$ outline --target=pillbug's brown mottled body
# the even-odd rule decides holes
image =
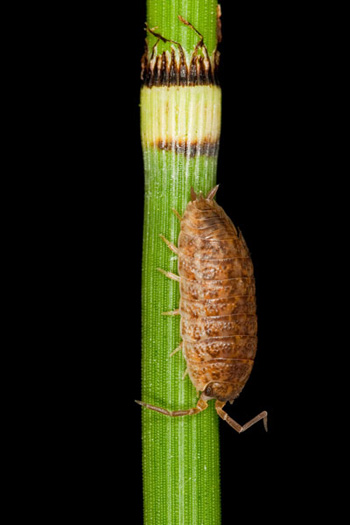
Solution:
[[[189,203],[181,220],[181,226],[177,248],[164,238],[167,244],[178,256],[178,265],[179,277],[168,272],[164,272],[168,277],[178,280],[180,285],[180,302],[179,309],[168,314],[181,314],[180,328],[182,340],[181,347],[187,363],[187,371],[190,379],[195,387],[201,394],[196,407],[188,410],[171,411],[141,402],[146,407],[171,416],[190,415],[206,409],[208,400],[216,399],[216,412],[237,431],[242,432],[262,418],[266,429],[267,413],[263,412],[243,426],[239,425],[222,410],[227,401],[232,402],[239,396],[251,373],[257,348],[257,324],[254,275],[252,262],[247,246],[241,233],[235,227],[224,211],[213,199],[218,187],[212,189],[206,198],[191,191],[192,199]]]
[[[255,294],[255,286],[252,261],[245,242],[221,207],[213,199],[205,199],[201,196],[188,204],[182,220],[178,244],[178,264],[180,279],[180,296],[181,334],[183,341],[183,353],[186,360],[189,377],[198,391],[204,391],[208,387],[219,401],[233,401],[242,390],[251,372],[257,347],[257,324]]]

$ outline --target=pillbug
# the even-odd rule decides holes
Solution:
[[[182,343],[171,355],[181,348],[187,364],[187,372],[192,383],[200,394],[196,407],[186,410],[172,411],[140,401],[135,401],[145,407],[169,416],[195,415],[207,408],[209,400],[216,399],[215,407],[218,415],[239,433],[244,431],[262,419],[267,431],[267,412],[264,411],[242,426],[232,419],[223,409],[226,402],[232,403],[239,396],[251,373],[257,348],[257,324],[255,290],[255,282],[251,258],[246,244],[241,232],[237,230],[222,208],[213,200],[219,186],[215,186],[205,198],[201,192],[197,195],[191,187],[191,199],[182,217],[176,212],[181,224],[177,247],[162,236],[161,237],[167,245],[178,257],[178,275],[160,269],[167,277],[180,282],[180,303],[178,309],[164,314],[181,316],[180,328]]]

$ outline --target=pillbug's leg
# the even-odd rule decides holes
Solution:
[[[179,350],[182,350],[183,346],[183,342],[181,342],[181,343],[175,350],[171,352],[170,357],[171,357],[176,354]]]
[[[180,277],[178,275],[171,273],[173,272],[168,272],[162,269],[158,268],[156,269],[161,273],[162,273],[167,277],[171,279],[176,281],[180,281]]]
[[[182,221],[182,218],[178,211],[176,209],[172,208],[172,211],[179,220]]]
[[[149,404],[141,401],[135,400],[135,402],[147,408],[161,413],[172,417],[189,415],[193,415],[205,410],[208,406],[207,402],[200,398],[199,397],[196,407],[186,410],[171,411],[155,406]]]
[[[244,425],[242,426],[235,421],[222,409],[225,404],[225,402],[216,401],[215,407],[217,412],[220,417],[224,420],[233,428],[239,433],[243,432],[262,419],[263,419],[264,427],[267,432],[267,412],[265,411],[262,412],[255,417]]]
[[[164,241],[171,251],[173,251],[176,255],[178,254],[178,250],[176,246],[165,238],[162,234],[159,234],[160,238]]]
[[[176,310],[164,312],[162,312],[162,316],[163,315],[171,316],[180,315],[180,311],[181,310],[177,309]]]
[[[183,381],[185,378],[188,374],[188,370],[187,367],[183,374],[182,379]]]

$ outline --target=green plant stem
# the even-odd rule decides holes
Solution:
[[[219,140],[221,97],[218,86],[142,87],[141,96],[141,132],[144,157],[145,191],[142,278],[142,401],[173,410],[195,407],[198,396],[188,376],[182,379],[187,364],[180,351],[170,358],[171,352],[181,344],[179,316],[163,316],[162,312],[177,309],[179,302],[179,283],[168,279],[156,270],[160,268],[177,273],[177,258],[160,238],[160,233],[176,245],[180,227],[179,220],[172,211],[174,207],[181,215],[190,199],[190,189],[206,192],[216,184],[217,151],[202,150],[196,146],[206,139]],[[220,525],[220,491],[218,419],[213,404],[209,402],[209,408],[198,415],[171,418],[142,407],[143,476],[144,490],[144,525]],[[180,43],[189,57],[199,39],[192,29],[180,22],[177,15],[181,15],[201,32],[209,53],[213,53],[216,43],[216,0],[147,0],[147,25],[170,39]],[[175,145],[184,142],[195,145],[180,151]],[[149,54],[157,38],[148,34]]]
[[[180,42],[186,53],[190,53],[198,41],[198,36],[177,19],[179,15],[188,21],[203,35],[205,44],[210,55],[214,50],[217,43],[217,0],[147,0],[147,23],[150,28],[157,28],[156,31],[165,37],[176,42]],[[155,43],[156,37],[148,34],[148,43],[150,47]],[[160,42],[159,53],[168,48],[168,44]]]

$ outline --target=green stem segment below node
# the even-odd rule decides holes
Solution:
[[[215,185],[221,116],[221,92],[216,82],[214,57],[217,46],[217,2],[213,0],[147,0],[147,24],[154,32],[165,37],[155,46],[158,37],[148,31],[148,50],[143,60],[144,85],[141,90],[141,130],[145,175],[145,195],[142,282],[142,401],[171,410],[180,410],[194,407],[199,397],[188,377],[182,378],[187,365],[180,351],[170,356],[180,343],[179,317],[161,315],[179,307],[179,283],[167,279],[157,268],[177,273],[177,258],[159,236],[163,235],[176,246],[179,232],[179,221],[172,208],[181,215],[190,199],[190,188],[206,193]],[[144,408],[142,429],[143,447],[144,525],[220,525],[220,491],[218,418],[211,401],[207,410],[194,416],[172,418]],[[201,38],[195,30],[201,34],[203,46],[196,47]],[[175,73],[171,77],[172,59]],[[193,27],[180,20],[179,15]],[[190,70],[191,60],[196,67]],[[157,67],[164,71],[160,76]],[[185,58],[181,63],[182,50]]]

